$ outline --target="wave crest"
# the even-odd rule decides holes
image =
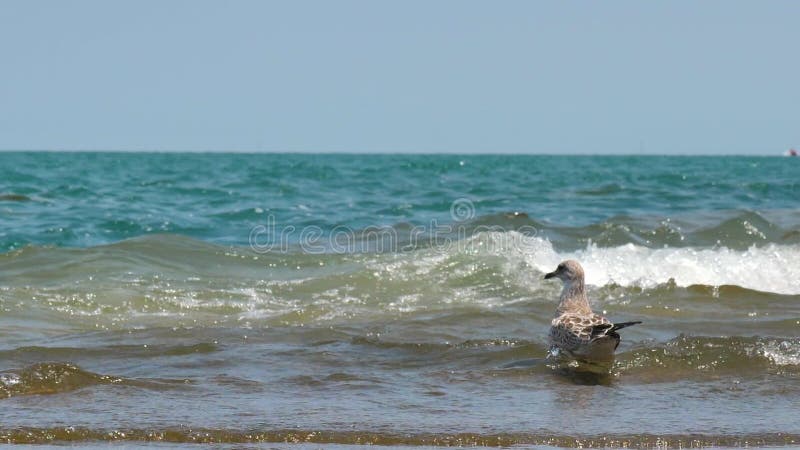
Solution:
[[[674,248],[670,247],[655,249],[629,243],[614,247],[602,247],[592,244],[581,250],[559,253],[547,239],[521,235],[515,232],[503,233],[490,232],[469,239],[489,241],[499,245],[498,250],[514,258],[520,258],[541,273],[551,272],[559,262],[568,259],[575,259],[581,262],[586,272],[586,283],[595,286],[615,285],[653,288],[666,283],[674,283],[678,286],[705,285],[712,286],[733,285],[754,290],[790,295],[800,295],[800,246],[771,244],[761,247],[752,246],[745,250],[736,250],[725,247],[709,248],[696,248],[692,247]]]

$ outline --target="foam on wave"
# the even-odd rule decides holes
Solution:
[[[612,284],[649,288],[672,281],[678,286],[703,285],[717,286],[734,285],[753,290],[791,295],[800,295],[800,246],[771,244],[761,247],[752,246],[745,250],[734,250],[726,247],[708,248],[664,248],[656,249],[630,244],[613,247],[601,247],[591,244],[581,250],[569,252],[558,252],[547,239],[527,236],[514,232],[502,233],[488,233],[470,238],[490,242],[507,241],[499,246],[504,251],[515,253],[531,266],[544,273],[552,271],[559,262],[566,259],[576,259],[585,267],[587,284],[601,286]]]
[[[542,279],[542,274],[553,270],[562,259],[577,259],[585,266],[588,285],[654,290],[667,286],[737,286],[750,292],[739,304],[725,303],[740,313],[762,308],[765,300],[753,291],[784,295],[800,295],[800,244],[772,244],[740,250],[723,247],[669,247],[656,249],[630,244],[607,248],[591,244],[577,251],[558,250],[548,239],[512,231],[490,231],[449,243],[405,252],[338,255],[334,254],[272,253],[255,255],[247,248],[227,248],[166,235],[89,249],[29,248],[0,257],[0,269],[9,274],[10,286],[0,286],[0,306],[10,316],[41,310],[49,322],[51,314],[75,326],[104,327],[137,324],[168,326],[228,323],[237,325],[284,324],[380,319],[400,314],[476,306],[487,309],[524,302],[541,314],[550,315],[558,286]],[[689,300],[675,297],[667,300],[673,307]],[[794,304],[790,297],[773,301],[786,305]],[[772,320],[790,320],[776,314]]]

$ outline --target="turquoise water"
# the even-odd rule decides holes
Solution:
[[[491,221],[494,214],[525,212],[535,225],[549,227],[599,227],[631,222],[655,229],[663,219],[684,220],[690,229],[714,228],[729,219],[755,212],[768,222],[766,232],[790,230],[797,224],[800,187],[796,161],[787,158],[697,157],[615,157],[386,155],[194,154],[34,153],[5,153],[0,156],[0,212],[0,249],[9,250],[28,245],[87,247],[149,234],[171,233],[220,244],[247,245],[251,228],[274,216],[277,226],[318,226],[327,232],[340,225],[356,229],[379,225],[393,226],[405,223],[428,225],[430,221],[451,222],[450,206],[456,199],[468,199],[474,206],[476,219]],[[761,242],[738,235],[734,245]],[[770,235],[768,241],[778,243],[783,235]],[[718,235],[697,242],[704,245]]]
[[[792,444],[800,435],[796,414],[800,405],[800,166],[794,158],[569,156],[0,153],[0,442],[110,441],[215,442],[223,444],[306,441],[313,444],[476,445],[599,445]],[[546,335],[560,287],[541,278],[567,257],[583,263],[594,308],[617,320],[642,320],[643,324],[626,330],[610,376],[587,379],[555,371],[544,362]]]

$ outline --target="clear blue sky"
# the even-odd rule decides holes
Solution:
[[[441,152],[609,153],[731,153],[776,154],[800,143],[800,1],[615,2],[462,1],[105,1],[1,1],[0,6],[0,149],[48,149]]]

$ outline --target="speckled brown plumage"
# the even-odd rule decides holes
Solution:
[[[613,359],[614,352],[619,344],[620,337],[616,330],[641,322],[630,322],[614,324],[606,318],[592,311],[585,293],[584,272],[578,261],[570,260],[561,263],[555,271],[547,274],[545,278],[558,278],[562,280],[564,285],[555,317],[552,321],[549,336],[549,342],[551,349],[551,354],[563,352],[570,356],[591,361],[608,361]]]

